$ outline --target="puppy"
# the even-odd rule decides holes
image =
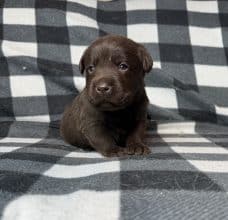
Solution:
[[[144,83],[144,77],[152,68],[153,62],[151,57],[143,46],[133,41],[122,36],[112,35],[108,35],[95,40],[86,50],[81,58],[79,66],[80,72],[86,74],[86,85],[84,89],[73,101],[73,102],[64,112],[60,128],[62,137],[70,144],[80,147],[91,147],[105,156],[110,157],[114,156],[135,155],[149,154],[150,150],[142,141],[146,127],[148,98],[145,92]]]

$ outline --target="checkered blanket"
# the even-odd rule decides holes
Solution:
[[[117,0],[110,2],[98,2],[94,0],[17,0],[0,0],[0,218],[4,220],[77,219],[83,220],[152,219],[228,219],[228,69],[228,2],[224,0],[196,1],[192,0]],[[59,136],[59,121],[66,104],[70,102],[84,86],[84,79],[80,74],[78,68],[79,59],[85,49],[95,39],[109,32],[126,36],[144,45],[152,55],[155,67],[145,80],[147,93],[150,101],[149,112],[151,120],[146,139],[153,153],[145,157],[136,156],[122,159],[108,159],[95,152],[86,152],[65,143]]]

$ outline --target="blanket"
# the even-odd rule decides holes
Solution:
[[[85,220],[96,219],[103,220],[131,219],[228,219],[228,66],[228,2],[224,0],[209,0],[205,1],[185,0],[116,0],[109,2],[90,0],[22,0],[18,1],[8,0],[0,0],[0,220],[76,219]],[[96,152],[84,151],[79,148],[71,146],[63,141],[59,134],[59,122],[65,107],[84,88],[85,80],[78,70],[79,60],[84,50],[94,39],[110,33],[126,36],[146,46],[154,61],[153,70],[145,78],[146,90],[150,103],[148,110],[150,121],[145,140],[152,150],[149,156],[136,156],[124,158],[105,158]]]

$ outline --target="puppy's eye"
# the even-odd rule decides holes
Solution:
[[[126,71],[128,69],[128,65],[125,63],[123,62],[119,64],[119,69],[123,71]]]
[[[95,69],[95,66],[94,65],[89,65],[91,66],[88,66],[87,71],[88,73],[92,73]]]

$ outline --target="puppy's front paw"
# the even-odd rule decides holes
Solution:
[[[106,157],[120,157],[125,156],[127,155],[124,148],[116,146],[112,148],[105,151],[101,152],[102,155]]]
[[[125,153],[127,154],[134,155],[147,155],[151,153],[151,151],[148,146],[147,146],[142,143],[131,143],[127,145],[125,149]]]

